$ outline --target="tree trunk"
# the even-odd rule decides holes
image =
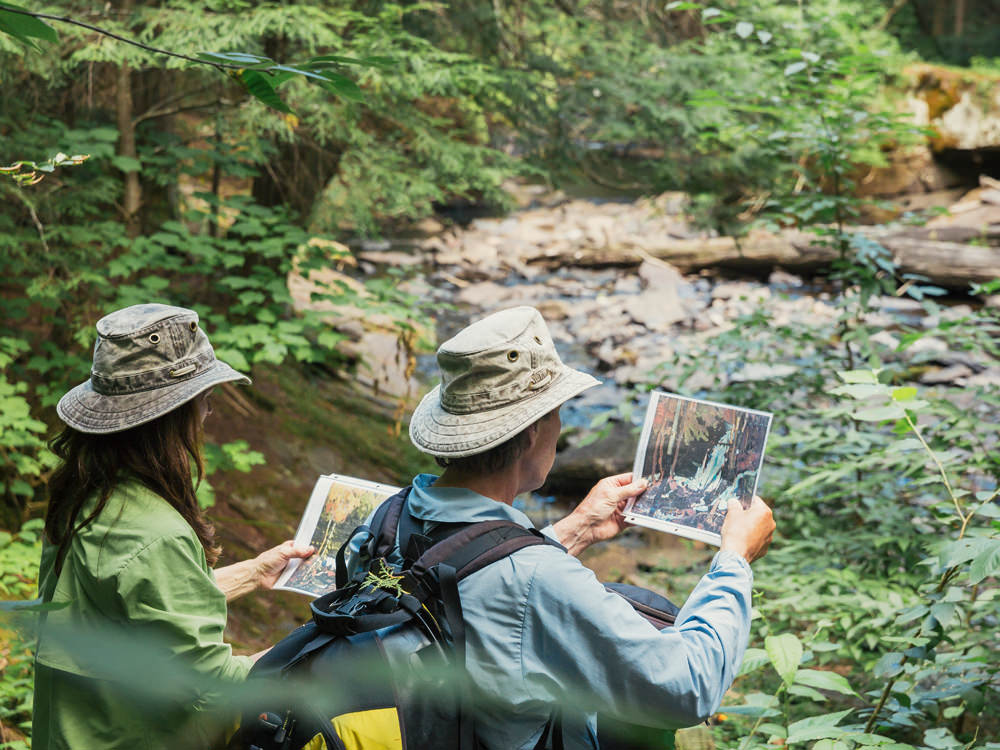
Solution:
[[[957,38],[961,37],[964,31],[964,25],[966,9],[966,0],[955,0],[954,32],[954,36]]]
[[[945,35],[945,30],[946,12],[947,8],[945,0],[937,0],[934,4],[932,22],[932,37],[939,38]]]
[[[119,155],[133,159],[137,159],[134,118],[134,110],[131,83],[131,68],[127,62],[123,62],[117,72],[116,111],[119,134]],[[124,171],[124,192],[122,209],[127,236],[136,237],[140,232],[140,217],[139,212],[142,201],[142,194],[138,171]],[[127,18],[132,10],[133,0],[123,0],[121,7],[122,16]]]

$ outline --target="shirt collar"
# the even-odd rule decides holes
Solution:
[[[411,492],[409,496],[408,507],[415,517],[428,521],[450,523],[470,523],[495,520],[507,520],[512,521],[526,528],[536,528],[527,515],[511,506],[484,496],[471,490],[457,487],[435,487],[434,482],[439,478],[431,474],[420,474],[413,479]]]

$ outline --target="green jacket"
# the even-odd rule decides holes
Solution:
[[[36,750],[114,748],[207,747],[222,725],[219,708],[219,689],[245,678],[252,662],[248,656],[234,656],[230,646],[222,641],[227,615],[225,596],[216,584],[197,534],[164,499],[132,480],[116,488],[100,515],[74,537],[59,577],[54,574],[55,547],[43,548],[39,589],[43,601],[69,604],[41,615],[36,662],[32,748]]]

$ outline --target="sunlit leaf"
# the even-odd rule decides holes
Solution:
[[[804,669],[799,669],[795,676],[795,683],[823,690],[828,690],[847,695],[857,695],[845,677],[835,672],[822,670]]]
[[[796,636],[790,633],[785,633],[775,636],[769,636],[765,638],[765,649],[775,669],[784,682],[789,685],[793,684],[803,652],[802,644]]]
[[[905,413],[902,406],[895,404],[891,404],[886,406],[876,407],[859,410],[851,415],[854,419],[861,421],[879,421],[900,419],[904,417]]]
[[[877,372],[870,370],[851,370],[836,373],[845,383],[852,384],[878,384]]]
[[[969,576],[970,583],[974,585],[986,578],[1000,574],[1000,539],[991,539],[984,549],[975,556],[970,567]]]
[[[788,726],[788,743],[801,742],[824,739],[836,739],[844,735],[845,730],[835,727],[841,720],[850,713],[852,709],[811,717],[794,722]]]

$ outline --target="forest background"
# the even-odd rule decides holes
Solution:
[[[1000,7],[992,0],[720,0],[716,2],[469,0],[448,3],[204,1],[35,3],[28,11],[68,18],[144,45],[134,46],[91,28],[0,9],[0,276],[0,586],[5,600],[33,597],[46,478],[53,460],[44,443],[58,426],[53,405],[67,388],[87,378],[94,321],[116,307],[152,299],[197,308],[220,357],[256,378],[253,390],[224,389],[222,414],[209,427],[209,479],[200,492],[232,559],[288,533],[266,503],[248,508],[232,501],[251,482],[300,493],[296,449],[358,476],[401,483],[428,464],[400,438],[400,415],[364,406],[349,388],[351,356],[326,314],[293,309],[288,275],[331,266],[352,269],[352,251],[363,239],[405,233],[427,216],[450,222],[511,207],[505,183],[513,178],[564,187],[584,183],[632,197],[679,189],[691,195],[691,213],[702,225],[736,236],[755,226],[816,228],[816,240],[838,251],[827,278],[841,316],[832,327],[774,326],[763,308],[708,344],[717,361],[800,362],[794,378],[689,392],[783,415],[769,444],[770,489],[781,512],[780,538],[756,574],[761,597],[750,654],[711,740],[723,747],[799,745],[826,749],[998,747],[997,575],[1000,569],[996,387],[924,389],[912,367],[872,339],[879,331],[864,318],[874,294],[908,295],[936,315],[947,292],[980,300],[999,287],[989,283],[948,290],[898,272],[889,253],[852,227],[872,209],[856,188],[859,176],[905,145],[934,137],[901,113],[897,96],[905,66],[925,59],[984,88],[999,78]],[[407,353],[431,346],[428,309],[398,286],[402,268],[314,290],[313,300],[359,309],[395,327]],[[23,615],[3,631],[0,747],[30,747],[31,675],[30,628]],[[931,334],[955,347],[996,355],[997,309],[977,304],[967,317],[900,333],[900,350]],[[276,638],[268,610],[245,604],[231,637],[245,644]],[[262,440],[262,423],[287,439],[285,453]],[[700,360],[689,355],[666,364],[693,372]],[[654,585],[683,570],[645,570]],[[301,607],[301,598],[276,598],[278,611]]]

